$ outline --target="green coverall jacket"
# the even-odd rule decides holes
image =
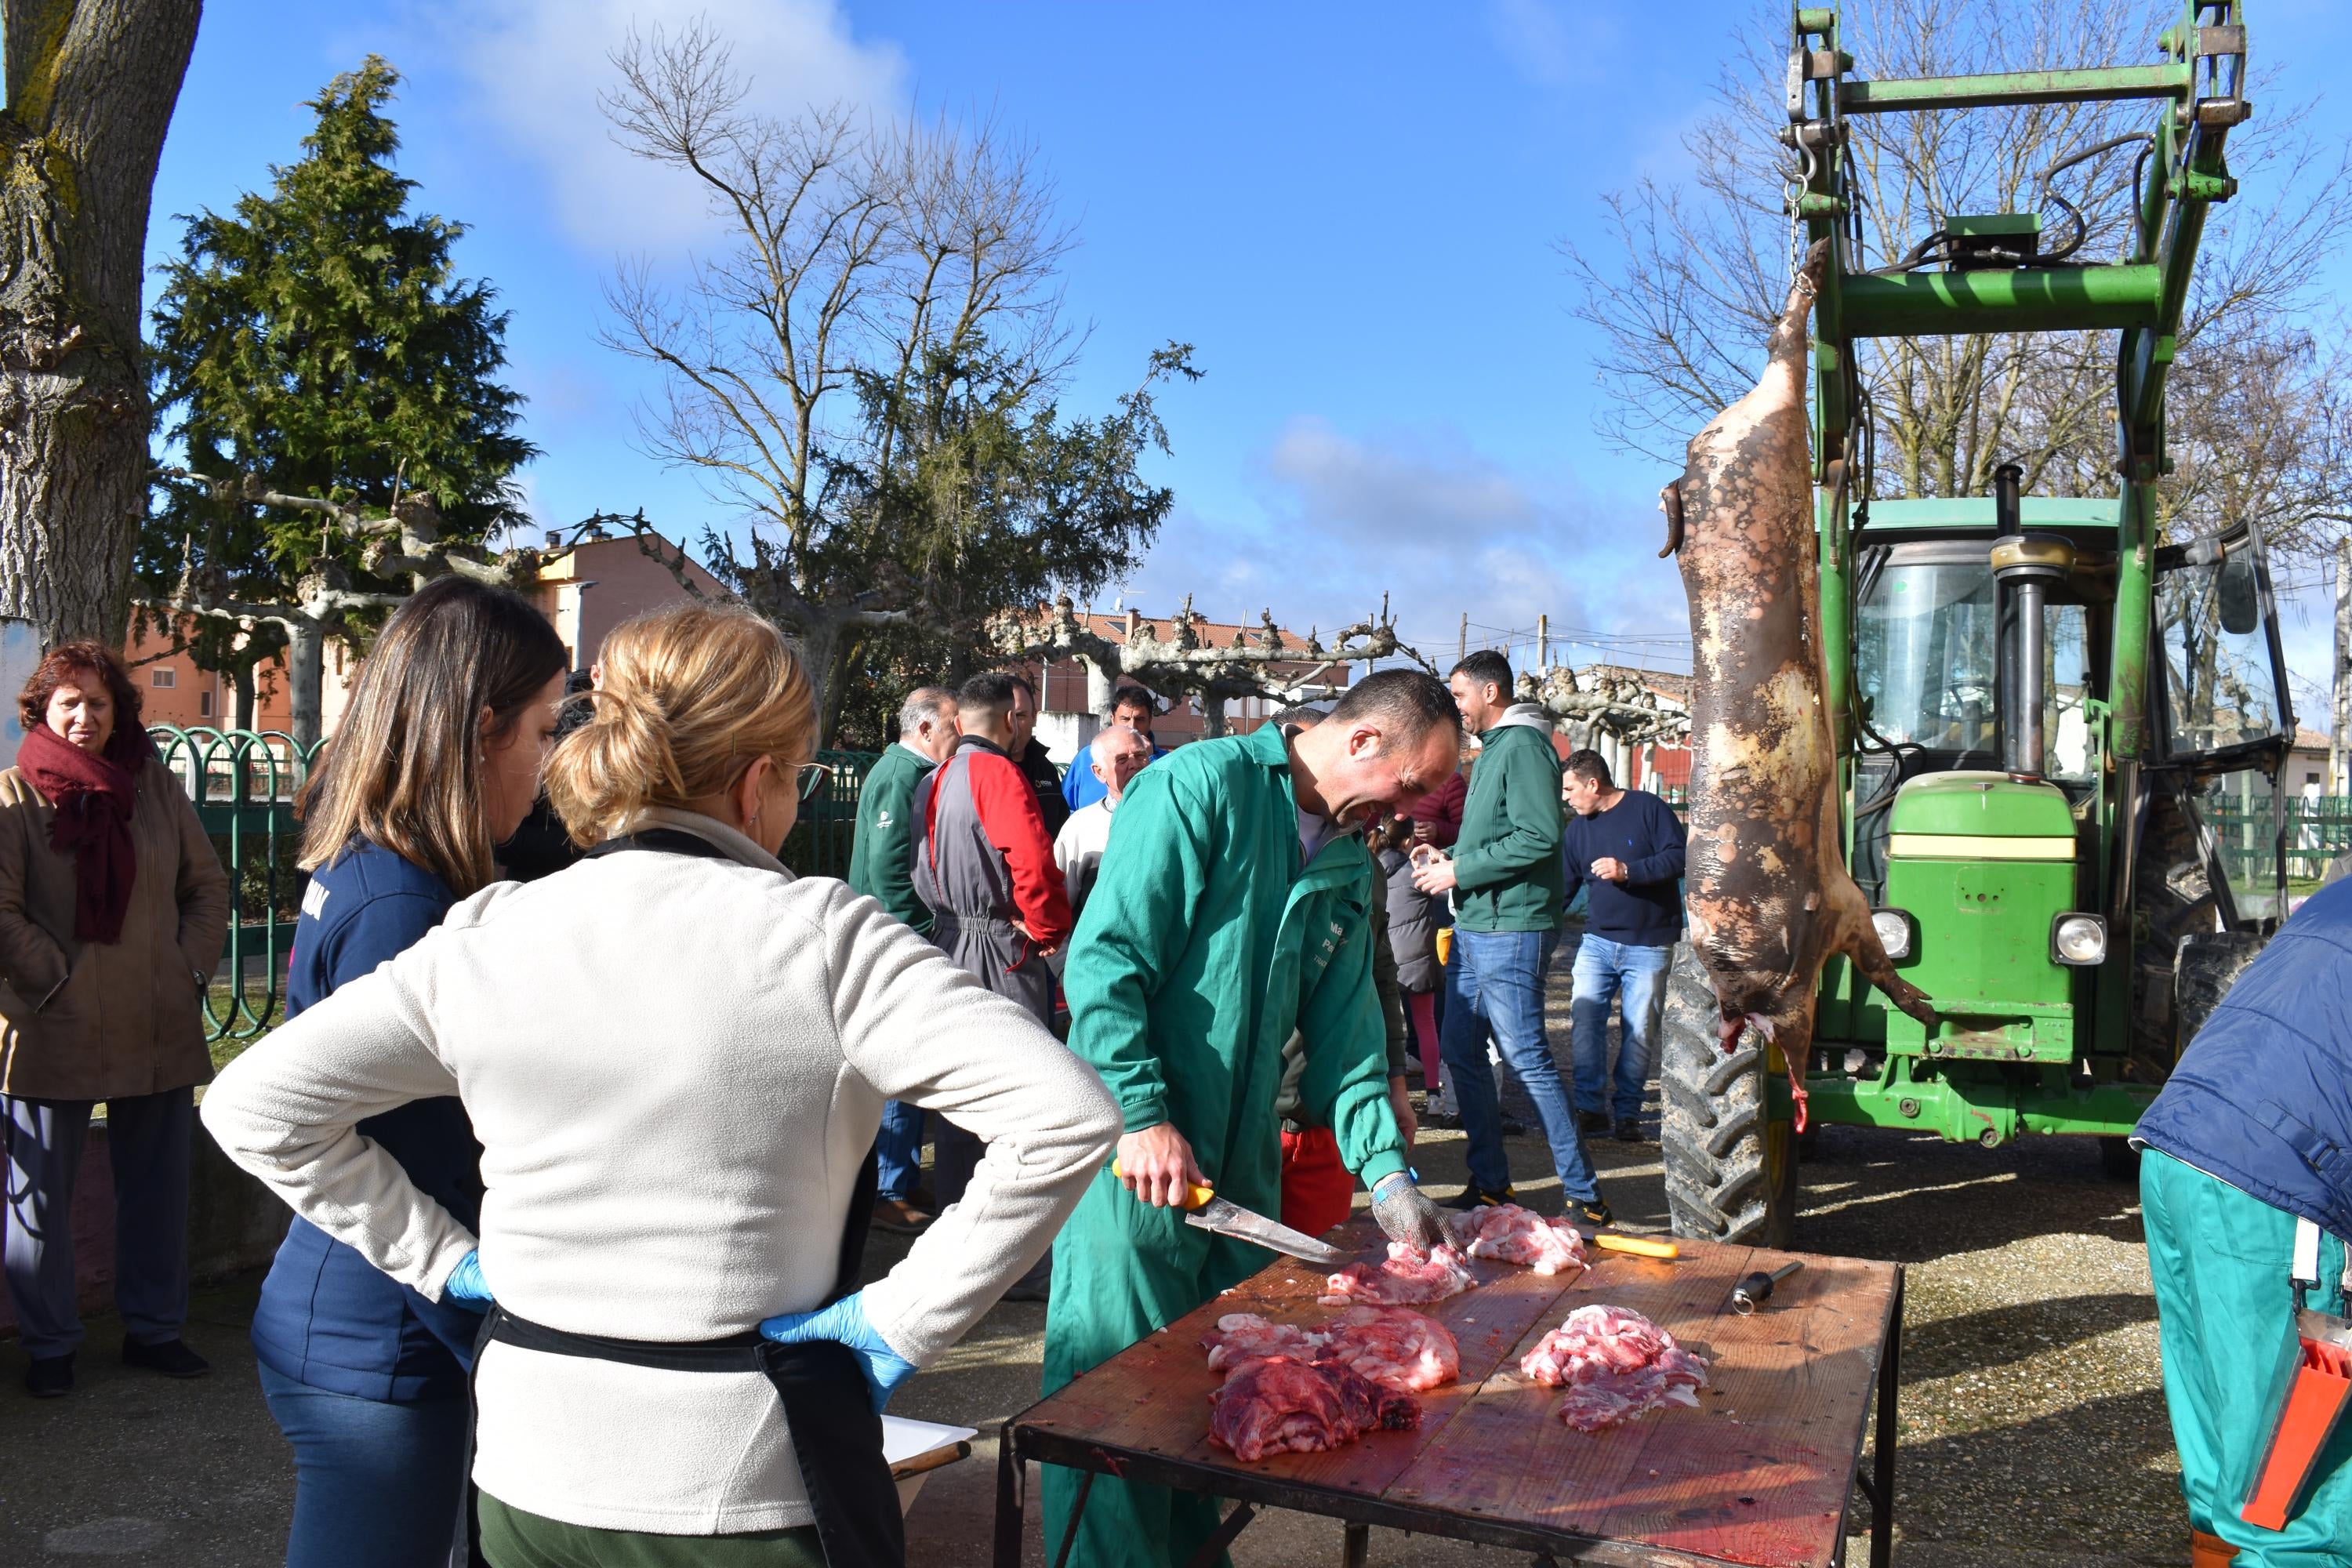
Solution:
[[[1334,837],[1304,867],[1285,736],[1270,724],[1246,737],[1195,742],[1150,765],[1129,784],[1072,944],[1063,982],[1072,1017],[1070,1047],[1101,1072],[1132,1132],[1168,1121],[1192,1143],[1198,1164],[1223,1196],[1266,1215],[1280,1212],[1280,1145],[1276,1105],[1285,1042],[1297,1028],[1307,1052],[1297,1091],[1301,1119],[1334,1128],[1343,1160],[1369,1184],[1405,1167],[1404,1146],[1387,1098],[1384,1026],[1371,981],[1370,912],[1382,897],[1369,854],[1354,836]],[[1142,1205],[1105,1168],[1056,1241],[1043,1371],[1048,1393],[1265,1267],[1273,1254],[1183,1225],[1181,1211]],[[1182,1563],[1218,1522],[1214,1500],[1104,1478],[1090,1490],[1076,1565]],[[1049,1541],[1060,1541],[1076,1492],[1070,1473],[1049,1468],[1042,1480]]]
[[[849,866],[845,879],[854,891],[875,898],[888,912],[921,934],[929,935],[933,923],[932,911],[915,892],[912,883],[912,804],[916,786],[937,764],[903,743],[892,743],[873,765],[861,786]]]

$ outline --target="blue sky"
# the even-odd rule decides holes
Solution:
[[[1680,580],[1657,550],[1656,465],[1612,454],[1594,435],[1593,342],[1567,312],[1573,294],[1555,247],[1565,237],[1600,248],[1600,196],[1647,171],[1671,177],[1738,26],[1769,7],[1717,0],[1656,0],[1634,8],[1516,0],[1411,5],[886,5],[860,0],[215,0],[206,15],[159,174],[150,253],[176,246],[176,214],[226,206],[297,153],[306,96],[373,50],[407,77],[394,113],[423,207],[471,225],[459,261],[500,289],[529,434],[546,452],[527,476],[533,507],[550,526],[640,505],[673,537],[727,519],[726,508],[633,448],[639,374],[593,341],[603,281],[624,256],[672,259],[695,241],[699,220],[663,174],[631,163],[608,143],[594,96],[612,78],[605,57],[630,24],[707,15],[734,38],[761,104],[779,111],[842,99],[884,114],[980,110],[1034,140],[1081,242],[1066,267],[1067,312],[1091,331],[1064,405],[1091,414],[1135,382],[1147,352],[1171,338],[1192,342],[1205,379],[1162,396],[1175,452],[1152,468],[1177,494],[1176,510],[1127,600],[1163,615],[1187,592],[1212,616],[1334,626],[1392,592],[1404,634],[1431,654],[1451,651],[1464,612],[1481,628],[1584,628],[1668,666],[1687,660]],[[2264,0],[2252,13],[2255,53],[2333,136],[2352,132],[2352,109],[2322,97],[2324,62],[2347,58],[2352,15],[2331,0]],[[2297,664],[2324,668],[2325,610],[2291,621]]]

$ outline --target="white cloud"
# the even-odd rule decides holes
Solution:
[[[1570,628],[1668,639],[1647,648],[1649,663],[1678,667],[1687,663],[1687,618],[1676,570],[1654,555],[1664,524],[1640,503],[1596,502],[1568,478],[1516,473],[1449,432],[1397,434],[1364,440],[1317,419],[1296,419],[1276,436],[1261,458],[1265,494],[1259,518],[1211,517],[1180,506],[1132,586],[1129,602],[1164,615],[1190,593],[1198,609],[1216,619],[1251,619],[1265,605],[1286,626],[1330,630],[1364,616],[1389,595],[1401,632],[1431,658],[1452,653],[1465,612],[1476,647],[1486,628],[1529,631],[1547,615],[1558,639]],[[1602,656],[1589,647],[1575,654],[1578,663]]]
[[[572,237],[596,252],[664,250],[709,232],[712,221],[702,195],[677,172],[635,160],[613,142],[596,98],[616,81],[609,58],[632,28],[680,27],[702,17],[732,46],[734,68],[752,82],[747,107],[786,119],[812,107],[845,104],[890,116],[903,108],[908,95],[907,61],[894,44],[856,38],[838,0],[520,0],[499,6],[470,1],[432,9],[433,28],[451,64],[472,79],[480,120],[541,174],[555,216]]]

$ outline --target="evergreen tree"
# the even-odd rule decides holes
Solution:
[[[248,705],[252,666],[305,628],[223,608],[283,605],[320,622],[310,634],[362,636],[365,611],[396,600],[418,575],[418,533],[372,520],[429,516],[425,544],[478,546],[524,517],[513,475],[537,450],[516,431],[521,397],[499,381],[507,321],[487,282],[457,277],[451,252],[465,226],[408,209],[415,184],[394,172],[397,129],[382,112],[400,77],[373,55],[310,103],[317,121],[296,163],[273,167],[271,193],[242,196],[231,214],[186,216],[181,254],[163,267],[166,285],[151,318],[150,370],[164,441],[179,446],[183,461],[160,465],[155,501],[142,537],[139,569],[149,608],[206,609],[189,642],[201,665],[238,677],[241,709]]]

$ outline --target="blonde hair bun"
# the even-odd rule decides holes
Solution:
[[[764,755],[790,766],[810,749],[814,723],[814,690],[795,650],[772,625],[740,606],[692,603],[633,616],[607,636],[597,656],[601,677],[588,721],[560,742],[548,764],[545,787],[575,842],[590,846],[619,834],[652,806],[683,808],[730,788],[756,758]]]

